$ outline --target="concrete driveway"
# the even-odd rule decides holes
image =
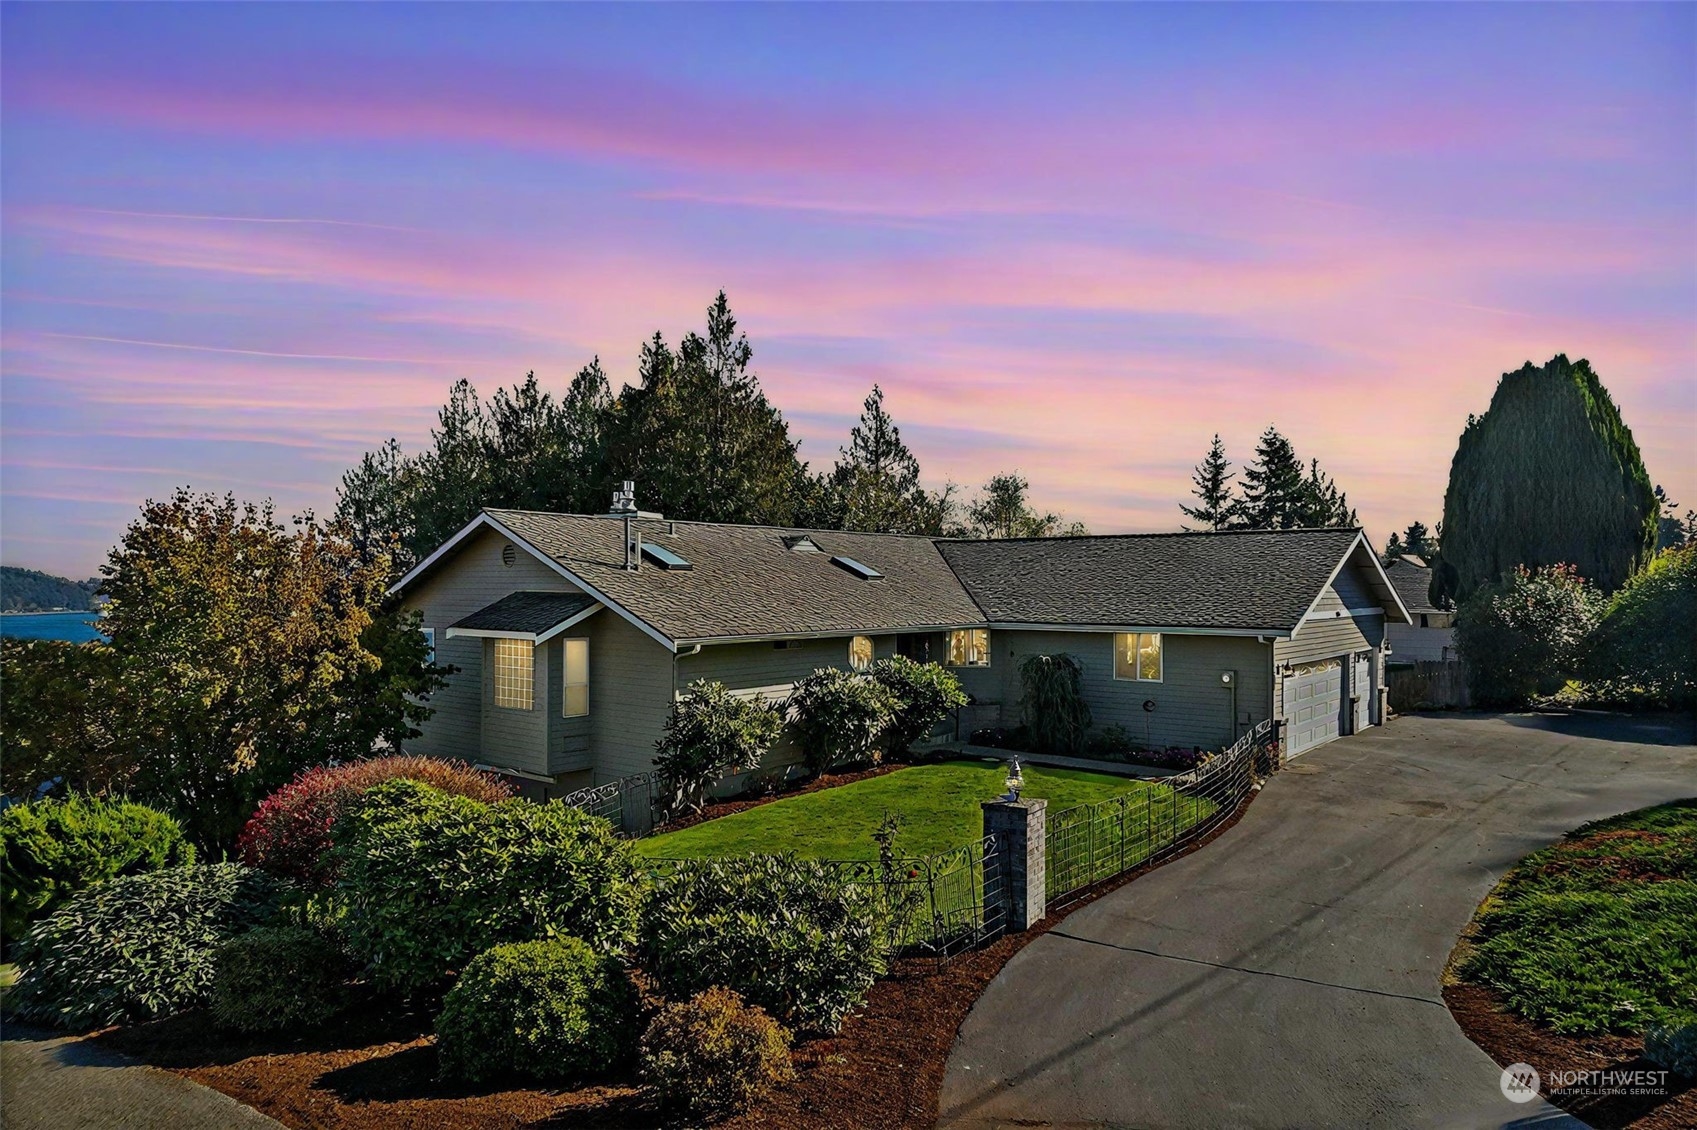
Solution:
[[[958,1127],[1471,1127],[1579,1125],[1542,1101],[1515,1105],[1501,1096],[1498,1067],[1462,1034],[1440,999],[1440,973],[1458,935],[1489,888],[1515,860],[1588,820],[1697,793],[1697,751],[1690,721],[1598,716],[1413,716],[1304,754],[1271,781],[1238,824],[1210,845],[1079,911],[1013,958],[968,1016],[948,1064],[941,1096],[942,1125]]]

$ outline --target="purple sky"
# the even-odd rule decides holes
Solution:
[[[557,390],[597,352],[616,384],[632,378],[641,340],[695,329],[721,286],[756,345],[756,369],[816,466],[829,464],[875,380],[933,484],[1019,468],[1041,503],[1102,531],[1175,529],[1190,470],[1217,430],[1239,464],[1270,421],[1335,474],[1376,541],[1412,520],[1437,521],[1450,458],[1467,413],[1484,411],[1499,372],[1561,352],[1590,359],[1620,404],[1655,480],[1697,507],[1697,6],[757,6],[6,5],[2,8],[0,531],[5,562],[89,576],[144,499],[183,484],[328,511],[341,470],[391,434],[416,450],[452,380],[465,375],[487,392],[532,370]]]

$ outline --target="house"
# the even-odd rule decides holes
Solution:
[[[1020,659],[1032,653],[1066,651],[1084,663],[1085,693],[1098,725],[1118,723],[1149,744],[1220,747],[1265,718],[1286,720],[1289,751],[1295,753],[1380,721],[1385,622],[1406,623],[1407,613],[1359,530],[1109,536],[985,542],[667,520],[636,511],[625,494],[622,508],[603,516],[487,509],[393,585],[405,608],[419,612],[438,661],[457,668],[410,752],[466,759],[513,775],[551,794],[648,771],[672,703],[696,679],[718,680],[739,693],[780,697],[800,678],[823,665],[862,670],[878,657],[901,654],[950,666],[977,701],[1017,720]],[[768,755],[773,765],[799,759],[787,744]]]
[[[1395,666],[1423,661],[1451,661],[1457,658],[1453,631],[1454,611],[1435,606],[1429,595],[1432,570],[1423,558],[1412,555],[1402,555],[1392,559],[1385,567],[1385,574],[1391,581],[1411,618],[1410,624],[1393,623],[1387,624],[1388,663]]]

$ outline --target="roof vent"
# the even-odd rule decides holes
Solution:
[[[869,581],[879,580],[885,578],[883,573],[852,558],[840,555],[831,557],[832,563],[860,578]]]
[[[511,543],[507,543],[503,548],[501,552],[501,557],[503,565],[508,568],[514,567],[517,559],[517,554],[516,547]]]
[[[784,536],[783,541],[787,549],[793,552],[803,552],[814,553],[821,552],[820,548],[808,535]]]
[[[693,569],[693,564],[671,550],[651,542],[645,541],[641,543],[641,554],[656,564],[663,570],[670,571],[685,571]]]

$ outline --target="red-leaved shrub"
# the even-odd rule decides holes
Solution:
[[[348,801],[381,783],[397,779],[415,780],[446,792],[490,804],[513,797],[515,791],[498,777],[472,768],[467,762],[416,756],[392,756],[305,771],[262,801],[239,835],[235,849],[241,862],[272,874],[316,886],[329,885],[336,877],[330,853],[330,828]]]

